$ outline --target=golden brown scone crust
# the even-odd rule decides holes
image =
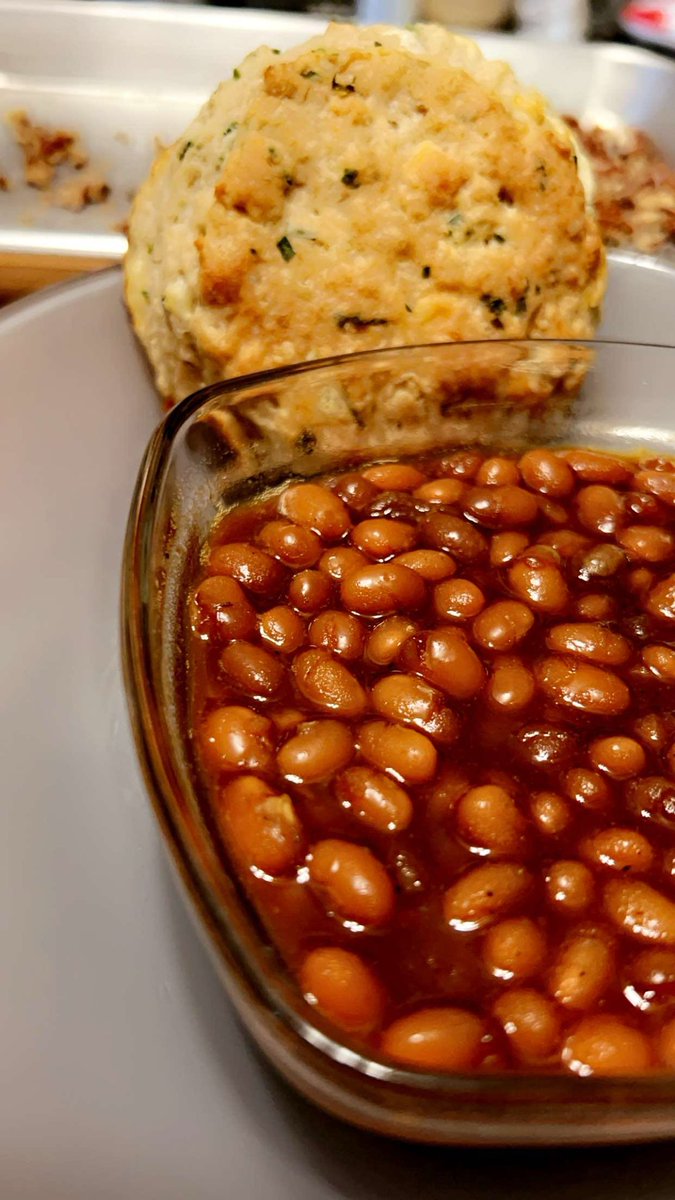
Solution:
[[[133,208],[125,290],[137,332],[149,355],[161,393],[172,403],[201,385],[237,375],[337,353],[408,343],[507,337],[590,337],[594,332],[606,281],[601,239],[581,181],[572,138],[538,94],[522,89],[506,66],[485,61],[473,43],[431,26],[410,31],[336,26],[307,45],[279,56],[264,48],[248,58],[235,79],[221,86],[183,137],[159,157]]]

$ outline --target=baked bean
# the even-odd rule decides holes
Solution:
[[[357,512],[361,512],[369,506],[377,497],[379,493],[379,489],[361,474],[354,472],[339,477],[333,486],[333,490],[344,502],[347,506]]]
[[[529,917],[517,917],[507,919],[493,926],[487,931],[483,944],[483,961],[488,972],[502,982],[521,982],[530,979],[539,973],[545,962],[547,950],[546,941],[538,925]]]
[[[611,880],[604,887],[604,907],[608,916],[619,930],[639,940],[657,942],[667,945],[675,945],[675,903],[644,881],[629,879]]]
[[[222,650],[219,660],[220,670],[235,687],[261,699],[268,699],[276,695],[281,688],[284,680],[284,668],[279,661],[263,648],[244,641],[233,641]]]
[[[518,601],[504,600],[498,601],[484,609],[474,621],[472,630],[475,641],[485,650],[503,652],[511,650],[522,641],[534,624],[534,616],[530,608]]]
[[[367,566],[368,560],[360,551],[348,546],[338,546],[323,553],[318,564],[318,569],[332,579],[340,582],[349,574],[361,567]]]
[[[455,452],[444,458],[441,465],[444,472],[451,476],[463,479],[473,479],[484,458],[480,453],[468,449]]]
[[[612,806],[612,794],[606,780],[597,772],[581,767],[571,769],[565,774],[563,784],[565,794],[583,808],[591,812],[604,813],[610,810]]]
[[[426,809],[426,818],[432,826],[437,824],[445,825],[454,812],[458,801],[469,789],[469,780],[466,773],[458,769],[446,766],[431,792]]]
[[[395,462],[376,464],[362,471],[362,476],[379,489],[389,491],[413,491],[427,482],[427,477],[416,468],[408,464]]]
[[[330,541],[338,540],[351,528],[351,522],[348,511],[342,500],[327,488],[316,483],[299,483],[288,487],[281,493],[277,511],[294,523],[312,531],[324,539]]]
[[[211,552],[208,562],[208,570],[211,575],[222,575],[231,577],[250,591],[259,594],[276,593],[282,584],[284,577],[283,566],[264,551],[250,544],[234,542],[226,545],[216,546]]]
[[[623,492],[627,516],[640,522],[656,522],[664,519],[664,508],[656,497],[647,493],[638,491]]]
[[[475,480],[478,485],[485,486],[503,486],[518,485],[520,481],[520,473],[517,465],[513,460],[496,456],[484,460],[475,475]]]
[[[414,491],[414,497],[425,501],[447,505],[455,504],[461,500],[466,490],[466,485],[457,478],[440,478],[423,484]]]
[[[661,645],[653,645],[644,648],[641,653],[642,660],[652,673],[662,682],[669,684],[675,684],[675,648]]]
[[[478,1016],[461,1009],[448,1007],[423,1009],[398,1019],[391,1024],[382,1036],[381,1047],[383,1054],[408,1066],[428,1071],[465,1071],[477,1066],[484,1053],[485,1028]]]
[[[601,830],[583,839],[578,846],[583,859],[594,867],[603,867],[624,873],[649,871],[654,861],[654,854],[651,844],[642,834],[629,828],[615,827],[609,829]]]
[[[339,947],[323,947],[311,951],[304,960],[299,975],[301,989],[307,1002],[317,1007],[320,1012],[339,1027],[353,1033],[369,1033],[381,1023],[383,1010],[383,999],[382,990],[374,975],[361,958],[352,952]]]
[[[255,868],[271,877],[287,873],[298,861],[302,853],[304,840],[302,827],[288,795],[275,793],[274,789],[255,776],[243,775],[229,782],[217,799],[215,807],[216,820],[224,840],[234,858],[248,869]]]
[[[360,621],[354,616],[339,610],[325,610],[313,619],[309,628],[309,641],[314,646],[321,647],[347,661],[356,660],[361,657],[365,643],[365,631]]]
[[[429,738],[415,730],[401,727],[384,721],[372,721],[361,727],[360,734],[360,750],[363,757],[373,765],[381,770],[390,770],[404,783],[415,784],[429,781],[434,776],[437,765],[437,751]]]
[[[583,1018],[571,1031],[565,1041],[562,1052],[562,1063],[572,1072],[582,1077],[594,1075],[634,1075],[648,1071],[652,1064],[652,1056],[649,1041],[644,1035],[619,1018],[604,1013]]]
[[[526,824],[512,797],[503,787],[492,785],[473,787],[460,799],[456,809],[458,826],[462,836],[470,845],[498,854],[517,855],[523,848]]]
[[[639,773],[644,769],[646,762],[646,757],[640,744],[632,738],[621,736],[611,736],[597,739],[589,747],[589,758],[594,767],[617,779],[627,779]]]
[[[306,714],[299,709],[291,707],[284,707],[271,712],[270,719],[277,730],[282,733],[285,733],[293,730],[305,720]]]
[[[381,833],[397,833],[407,828],[413,816],[413,806],[408,795],[400,785],[384,774],[369,767],[357,766],[348,769],[339,776],[335,785],[336,795],[342,806],[350,810],[357,819]]]
[[[675,952],[657,948],[640,951],[625,969],[623,995],[633,1006],[644,1012],[672,1009],[675,1002]]]
[[[485,677],[483,666],[461,631],[451,627],[441,628],[423,635],[415,635],[403,644],[399,657],[401,665],[405,670],[418,670],[430,682],[455,699],[466,700],[477,694],[484,685]]]
[[[630,559],[654,564],[658,564],[668,560],[675,554],[675,538],[671,532],[658,526],[648,525],[636,525],[625,528],[617,533],[617,541],[626,551]]]
[[[645,610],[653,616],[662,620],[675,621],[675,574],[672,574],[665,579],[658,583],[649,593],[645,602]]]
[[[643,598],[653,585],[654,579],[654,573],[650,569],[644,568],[638,568],[629,572],[626,579],[628,590],[637,596]]]
[[[536,498],[540,515],[544,518],[547,523],[561,528],[565,526],[569,523],[569,514],[567,508],[563,505],[548,497],[538,495]]]
[[[323,573],[317,570],[304,570],[296,573],[289,585],[288,592],[289,603],[301,612],[309,614],[317,612],[329,602],[332,590],[329,578]]]
[[[612,488],[601,485],[591,485],[580,490],[577,494],[577,513],[580,524],[585,528],[597,534],[612,534],[616,532],[624,518],[625,512],[623,499],[621,495]]]
[[[656,495],[664,504],[675,506],[675,470],[666,471],[644,469],[637,472],[634,478],[634,486],[640,490]]]
[[[567,802],[557,792],[542,791],[532,793],[530,797],[530,810],[532,818],[539,832],[546,836],[556,837],[565,831],[572,821],[572,815]]]
[[[558,860],[549,867],[545,877],[546,894],[550,905],[563,916],[578,916],[591,906],[594,896],[594,882],[592,874],[586,866],[574,860]]]
[[[282,775],[291,782],[301,784],[310,784],[326,779],[347,766],[354,754],[354,746],[351,732],[346,726],[335,720],[318,720],[301,724],[294,735],[279,750],[277,756],[278,767]]]
[[[531,524],[536,520],[539,510],[536,500],[529,492],[519,486],[501,486],[473,487],[468,490],[463,502],[463,510],[486,527],[499,529]]]
[[[443,901],[444,918],[451,927],[466,932],[479,929],[523,903],[532,886],[532,876],[522,864],[510,862],[484,863],[470,870],[456,881],[445,893]]]
[[[259,535],[262,545],[273,555],[290,567],[298,569],[314,566],[320,558],[323,548],[320,538],[309,530],[287,521],[276,520],[264,525]]]
[[[489,544],[484,534],[468,521],[462,517],[443,512],[430,514],[421,521],[421,533],[423,541],[432,548],[447,551],[461,564],[474,562],[487,554]]]
[[[381,925],[389,920],[394,911],[395,899],[393,885],[383,865],[366,847],[338,839],[326,839],[316,844],[311,851],[308,864],[310,882],[326,899],[327,906],[345,920],[362,926]]]
[[[521,457],[518,464],[523,480],[531,489],[544,495],[560,498],[568,496],[574,490],[574,477],[570,468],[562,458],[545,449],[530,450]]]
[[[618,676],[606,669],[583,662],[570,661],[556,657],[547,657],[535,665],[535,674],[539,684],[547,697],[556,704],[592,715],[613,716],[625,711],[630,702],[630,694],[626,685]]]
[[[550,974],[548,985],[550,993],[559,1004],[566,1008],[586,1010],[594,1006],[607,990],[611,982],[614,968],[614,956],[610,945],[605,938],[597,934],[577,933],[562,945],[554,961]]]
[[[495,1018],[502,1025],[512,1051],[518,1060],[525,1063],[546,1060],[553,1054],[560,1041],[560,1023],[554,1006],[548,998],[532,988],[514,988],[505,992],[496,999],[492,1010]]]
[[[599,593],[588,593],[577,598],[574,603],[574,613],[580,620],[595,622],[612,620],[616,614],[616,602],[613,597]]]
[[[572,564],[577,578],[585,583],[614,578],[626,564],[626,554],[619,546],[607,543],[603,543],[598,545],[594,545],[574,556]]]
[[[442,582],[435,587],[433,596],[435,609],[439,616],[452,620],[464,621],[472,618],[478,614],[484,606],[485,598],[482,591],[476,584],[469,580],[461,578],[456,578]]]
[[[556,551],[561,560],[570,559],[588,549],[592,543],[588,537],[574,530],[565,528],[542,534],[537,540],[537,544],[548,546]]]
[[[240,585],[232,578],[228,576],[213,575],[203,580],[196,591],[194,603],[191,607],[191,628],[201,636],[213,634],[217,637],[230,638],[245,638],[252,635],[256,626],[256,614]]]
[[[303,696],[317,708],[349,719],[358,717],[365,711],[367,700],[366,693],[358,681],[344,665],[322,649],[317,648],[300,652],[293,661],[292,669],[296,684]]]
[[[302,645],[305,639],[305,626],[299,616],[291,609],[282,605],[273,608],[261,614],[258,620],[260,636],[267,643],[283,653],[290,654],[298,650]]]
[[[414,726],[430,736],[444,743],[455,741],[459,733],[459,723],[457,717],[448,707],[444,695],[421,679],[406,674],[390,674],[379,679],[372,688],[371,699],[376,712],[389,720]]]
[[[627,661],[631,653],[630,644],[625,638],[600,624],[594,623],[567,623],[553,626],[548,632],[546,638],[547,647],[557,653],[575,655],[595,663],[606,665],[620,665]]]
[[[578,478],[588,483],[596,483],[617,485],[629,482],[631,478],[631,470],[626,464],[615,458],[600,452],[577,448],[563,453],[562,457]]]
[[[658,752],[667,744],[671,732],[665,719],[660,713],[649,713],[635,720],[633,727],[634,732],[644,745]]]
[[[383,563],[361,567],[347,575],[341,582],[341,597],[345,607],[360,615],[373,616],[383,616],[396,613],[400,609],[409,610],[419,608],[425,597],[424,581],[415,572],[395,563]]]
[[[239,706],[225,706],[214,710],[205,717],[200,730],[200,743],[206,765],[214,771],[253,770],[269,770],[273,762],[272,725],[268,719],[247,708]]]
[[[527,534],[515,531],[495,534],[492,538],[490,544],[490,566],[505,566],[526,549],[529,544],[529,539]]]
[[[362,552],[377,560],[385,560],[409,550],[415,545],[416,532],[413,526],[400,521],[383,518],[363,520],[353,528],[351,536],[354,545]]]
[[[450,555],[443,552],[427,549],[417,549],[397,556],[393,561],[398,564],[416,572],[424,579],[430,582],[438,582],[449,578],[455,574],[456,566]]]
[[[547,614],[556,614],[564,610],[569,601],[569,593],[563,574],[554,561],[541,557],[546,547],[539,547],[527,552],[515,559],[508,569],[508,580],[510,588],[521,601],[540,612]]]
[[[659,1033],[657,1040],[657,1051],[660,1063],[672,1070],[675,1069],[675,1019],[672,1019],[664,1025]]]
[[[571,732],[554,725],[540,724],[533,724],[522,727],[516,735],[515,749],[521,761],[529,767],[548,772],[560,771],[575,755],[577,748],[576,738]]]
[[[377,624],[369,636],[366,644],[365,657],[370,663],[379,666],[387,666],[396,659],[401,648],[405,641],[416,632],[417,628],[414,622],[399,616],[390,616]]]
[[[675,783],[662,776],[643,776],[630,782],[626,788],[626,807],[630,813],[665,829],[672,834],[675,830]]]
[[[533,698],[535,690],[535,683],[533,675],[517,657],[502,657],[495,660],[487,690],[487,698],[494,707],[506,712],[519,712],[528,706]]]

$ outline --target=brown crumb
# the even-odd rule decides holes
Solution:
[[[103,179],[93,176],[86,178],[72,178],[61,184],[52,194],[51,200],[54,205],[74,212],[78,212],[91,205],[101,204],[106,201],[110,194],[111,188]]]
[[[128,236],[129,228],[129,219],[125,219],[114,223],[112,226],[113,231],[123,234],[124,236]]]
[[[610,247],[624,246],[652,254],[675,241],[675,170],[671,169],[651,139],[642,131],[628,128],[618,131],[597,127],[583,128],[573,117],[565,117],[567,122],[576,134],[590,160],[595,180],[595,207],[604,241]]]
[[[0,172],[0,192],[6,192],[10,190],[10,184],[9,179],[5,175]]]
[[[48,128],[33,123],[24,110],[17,110],[8,114],[7,120],[24,155],[24,175],[26,184],[46,191],[52,183],[58,166],[64,162],[77,170],[88,164],[88,156],[80,144],[78,135],[72,131]]]

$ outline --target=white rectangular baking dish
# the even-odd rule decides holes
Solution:
[[[284,49],[324,29],[322,19],[283,13],[176,5],[65,0],[0,0],[0,170],[15,184],[9,192],[0,192],[0,290],[21,290],[58,276],[120,259],[127,241],[118,227],[128,212],[130,198],[149,168],[157,138],[166,143],[175,139],[216,85],[250,51],[263,42]],[[507,35],[485,35],[478,38],[488,56],[508,60],[523,80],[543,90],[560,110],[592,123],[637,125],[647,131],[675,162],[675,64],[645,50],[611,44],[538,44]],[[43,195],[19,182],[22,178],[22,158],[5,124],[6,113],[22,107],[39,123],[78,130],[88,148],[92,162],[113,188],[109,201],[74,214],[48,205]]]

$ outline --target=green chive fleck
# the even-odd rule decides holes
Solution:
[[[223,136],[227,136],[237,128],[239,123],[237,121],[233,121],[225,128]]]
[[[150,299],[149,293],[147,290],[143,290],[142,293],[143,296],[147,303]]]
[[[295,251],[289,239],[284,235],[276,244],[279,251],[283,259],[287,262],[291,260],[295,255]]]
[[[315,71],[311,69],[305,69],[300,72],[302,78],[309,79],[319,78],[319,74]]]
[[[240,70],[236,67],[233,71],[233,78],[236,80],[240,79]]]

